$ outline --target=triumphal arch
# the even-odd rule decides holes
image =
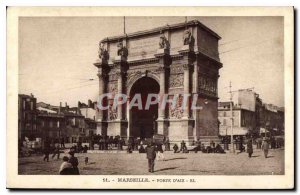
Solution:
[[[151,105],[149,109],[147,110],[136,107],[129,108],[128,104],[124,104],[112,107],[113,97],[108,97],[103,100],[103,104],[108,105],[106,110],[99,109],[97,122],[98,124],[97,130],[100,134],[105,135],[114,136],[119,135],[124,138],[133,137],[147,138],[151,137],[155,134],[162,134],[169,138],[170,142],[178,142],[182,140],[189,142],[199,139],[203,141],[209,141],[218,138],[218,114],[217,110],[218,98],[217,91],[218,87],[219,69],[223,66],[219,58],[218,47],[218,43],[220,36],[198,21],[189,21],[189,22],[163,26],[158,28],[112,37],[106,38],[100,41],[99,48],[99,58],[94,65],[98,68],[99,86],[99,96],[106,93],[117,94],[126,94],[129,98],[137,94],[141,94],[142,100],[145,100],[148,94],[152,93],[162,95],[166,95],[170,101],[178,94],[199,94],[196,101],[197,107],[202,109],[182,109],[181,103],[182,98],[177,98],[177,103],[175,107],[168,106],[164,108],[159,106],[159,103]],[[187,108],[190,105],[192,100],[188,100]]]

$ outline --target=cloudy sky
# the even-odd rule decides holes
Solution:
[[[19,93],[29,94],[33,93],[38,100],[57,105],[61,102],[67,102],[72,106],[77,105],[77,101],[85,102],[89,99],[96,100],[98,91],[97,70],[93,65],[97,58],[99,40],[109,36],[119,35],[123,33],[123,17],[118,17],[24,17],[19,19]],[[233,90],[254,87],[255,92],[259,93],[265,103],[272,103],[279,106],[284,106],[284,83],[283,73],[284,69],[283,54],[283,18],[279,17],[188,17],[188,20],[197,19],[222,37],[219,46],[220,57],[223,67],[220,71],[219,87],[218,91],[221,102],[229,99],[228,89],[229,82],[232,81]],[[127,33],[186,21],[184,17],[131,17],[126,19],[126,29]]]

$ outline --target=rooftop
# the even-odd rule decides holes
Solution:
[[[222,38],[216,33],[212,30],[197,20],[191,20],[193,21],[188,21],[186,24],[185,22],[181,23],[174,24],[168,25],[163,26],[147,30],[134,32],[135,33],[130,33],[117,36],[108,37],[101,40],[102,43],[108,42],[112,41],[111,42],[119,41],[120,39],[129,38],[139,37],[145,35],[160,33],[162,31],[177,29],[193,26],[198,26],[219,40]]]

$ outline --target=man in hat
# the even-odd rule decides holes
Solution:
[[[247,150],[248,156],[250,159],[253,153],[253,145],[251,137],[247,142]]]
[[[156,156],[156,150],[154,146],[154,143],[151,141],[147,146],[145,150],[146,150],[146,153],[148,161],[148,171],[153,173],[154,171],[154,163]]]
[[[69,158],[68,162],[72,165],[73,169],[72,171],[72,175],[79,175],[79,170],[78,166],[79,162],[78,163],[78,158],[74,156],[76,154],[72,151],[70,151],[69,154]]]
[[[269,146],[269,144],[266,138],[265,137],[263,138],[262,149],[264,153],[265,158],[267,158],[268,154]]]

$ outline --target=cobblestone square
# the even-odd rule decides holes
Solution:
[[[282,149],[269,150],[269,158],[264,158],[262,150],[254,150],[253,157],[249,159],[247,153],[232,154],[227,152],[226,154],[220,154],[188,153],[187,154],[179,153],[165,152],[165,161],[155,161],[155,173],[148,173],[146,154],[132,153],[133,154],[119,153],[91,154],[87,153],[83,154],[77,154],[74,156],[78,157],[80,173],[82,175],[148,175],[152,174],[157,175],[273,175],[271,174],[277,175],[284,174],[284,150]],[[57,175],[62,160],[52,159],[48,162],[44,162],[42,156],[34,155],[30,157],[19,158],[19,174],[30,175]],[[84,162],[85,157],[89,157],[89,162],[86,166]],[[65,154],[61,154],[61,158]]]

